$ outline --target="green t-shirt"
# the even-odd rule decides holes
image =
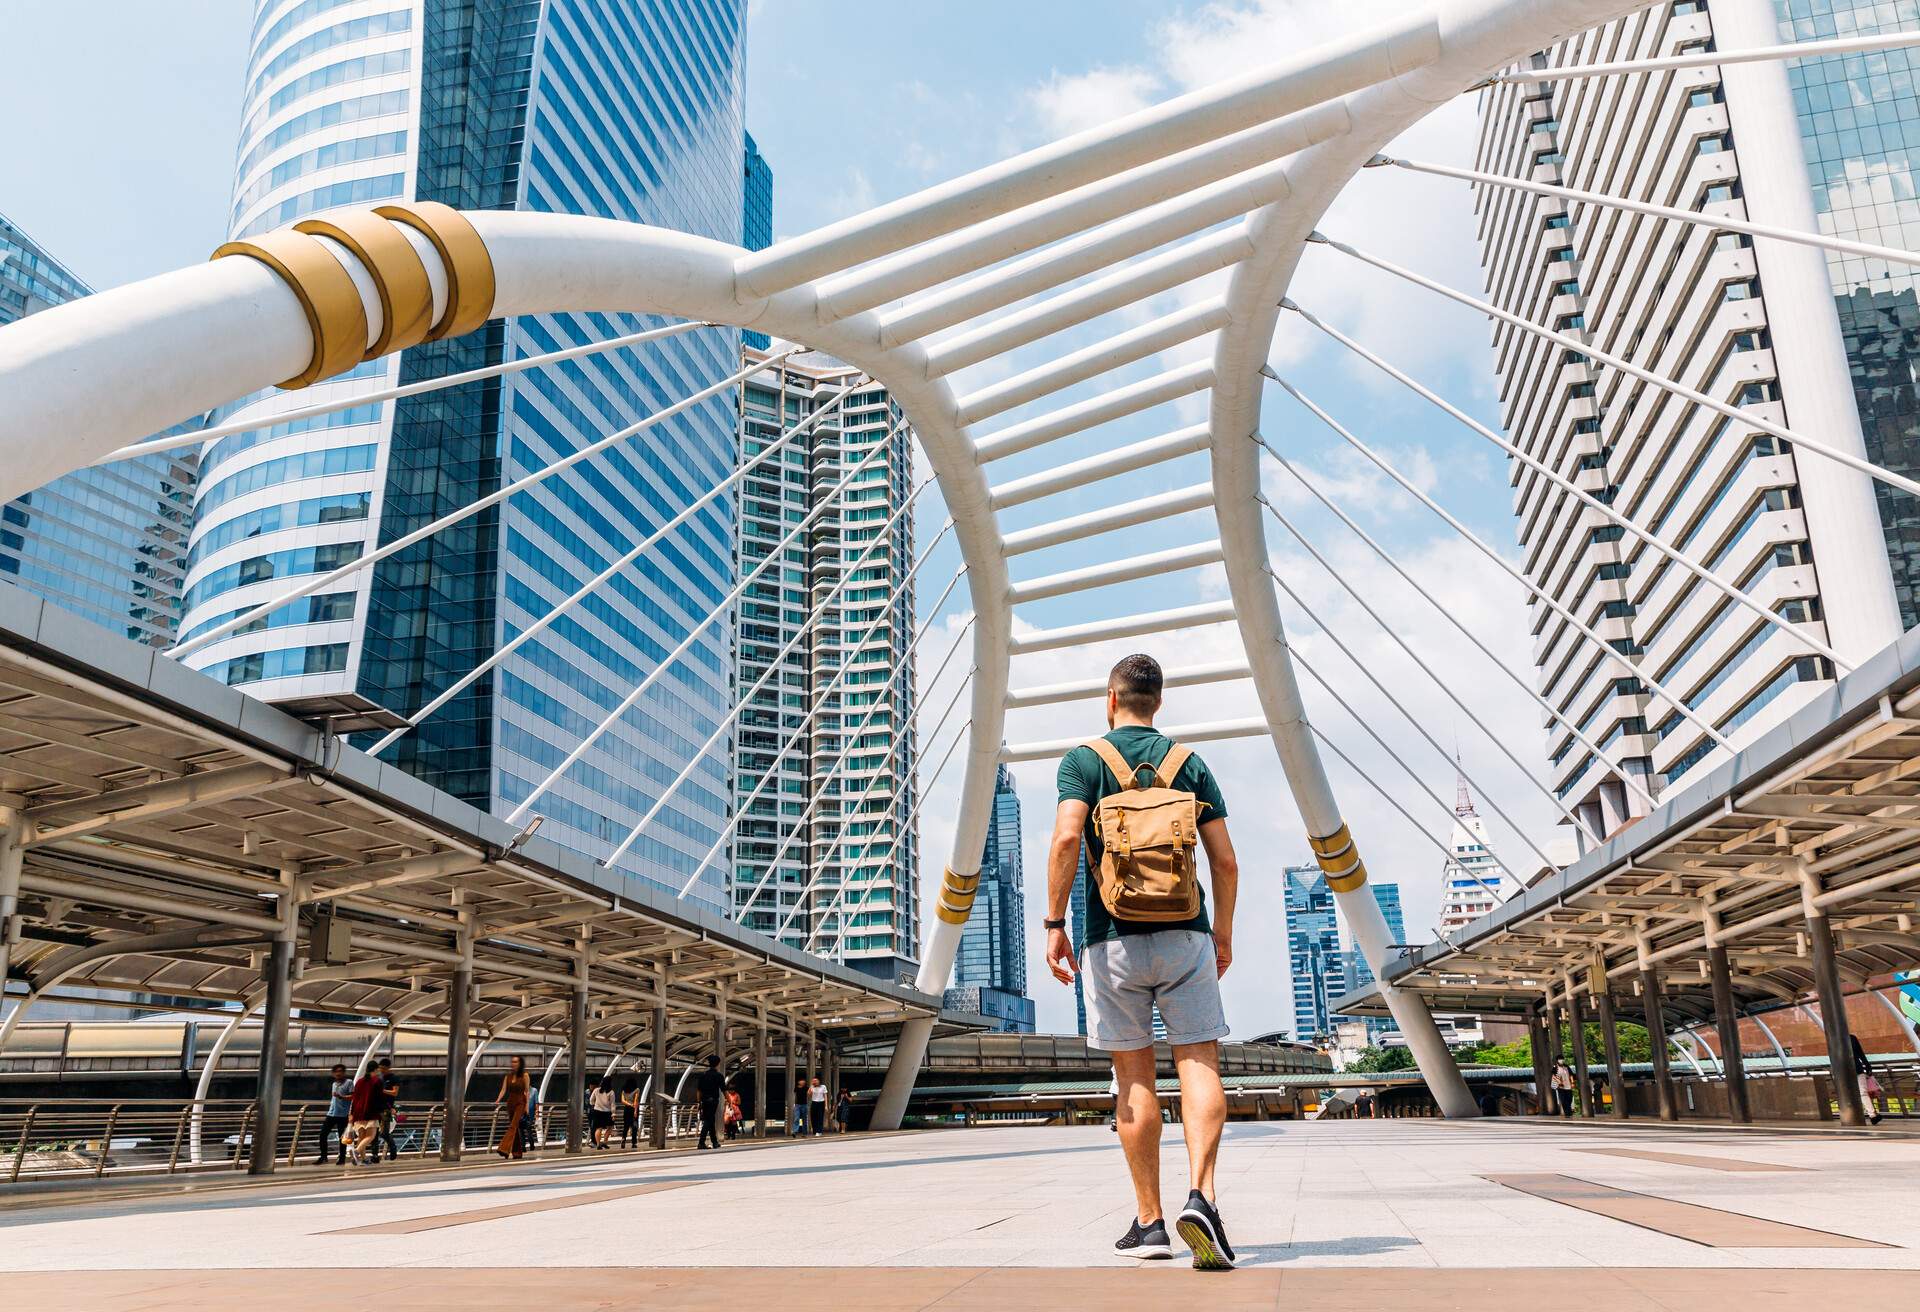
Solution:
[[[1084,833],[1085,860],[1077,877],[1085,881],[1086,918],[1085,931],[1080,947],[1130,934],[1182,929],[1211,932],[1203,888],[1200,912],[1184,922],[1115,921],[1102,902],[1094,874],[1103,851],[1093,814],[1101,800],[1123,789],[1104,762],[1090,747],[1078,746],[1064,755],[1056,775],[1060,801],[1078,800],[1091,808]],[[1226,806],[1215,777],[1197,754],[1191,754],[1177,775],[1172,787],[1194,794],[1200,804],[1201,824],[1226,817]],[[1121,726],[1105,735],[1130,765],[1151,764],[1157,768],[1174,744],[1173,740],[1146,726]]]

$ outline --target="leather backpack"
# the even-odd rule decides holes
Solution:
[[[1191,793],[1172,786],[1192,752],[1175,743],[1157,768],[1144,764],[1130,768],[1121,752],[1107,739],[1099,738],[1085,744],[1102,759],[1122,790],[1101,799],[1093,815],[1104,850],[1094,876],[1104,906],[1115,919],[1138,922],[1179,922],[1200,914],[1202,901],[1195,856],[1201,802]]]

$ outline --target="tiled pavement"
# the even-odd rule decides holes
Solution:
[[[0,1288],[15,1307],[319,1306],[334,1300],[291,1268],[383,1270],[372,1286],[348,1273],[336,1290],[380,1288],[382,1305],[414,1309],[536,1303],[546,1312],[605,1306],[734,1307],[759,1298],[795,1312],[808,1307],[960,1309],[1076,1291],[1067,1305],[1246,1307],[1370,1306],[1483,1308],[1504,1294],[1558,1308],[1804,1308],[1809,1297],[1883,1300],[1920,1291],[1920,1140],[1737,1132],[1705,1128],[1595,1128],[1524,1122],[1350,1121],[1235,1124],[1221,1155],[1220,1204],[1246,1269],[1231,1276],[1200,1276],[1180,1261],[1139,1269],[1107,1252],[1131,1210],[1118,1147],[1106,1129],[981,1128],[646,1159],[530,1164],[427,1177],[288,1184],[183,1197],[72,1202],[0,1212],[0,1273]],[[1183,1151],[1168,1134],[1165,1199],[1176,1206],[1187,1190]]]

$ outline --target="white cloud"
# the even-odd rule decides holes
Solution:
[[[1068,75],[1056,71],[1029,96],[1037,117],[1050,136],[1063,137],[1119,119],[1156,101],[1162,88],[1161,76],[1140,67],[1100,67],[1084,73]]]

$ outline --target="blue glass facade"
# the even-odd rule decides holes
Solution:
[[[1285,910],[1293,1011],[1293,1034],[1305,1042],[1331,1032],[1331,1001],[1344,986],[1345,970],[1334,897],[1317,865],[1285,869]]]
[[[773,172],[750,133],[744,136],[743,165],[743,207],[740,245],[749,250],[761,250],[771,245],[773,238]],[[768,334],[747,330],[742,335],[743,344],[753,349],[767,350],[771,344]]]
[[[957,952],[952,985],[957,989],[979,988],[1018,997],[1026,994],[1027,981],[1020,801],[1010,771],[1003,764],[997,776],[990,824],[982,861],[979,888]]]
[[[395,198],[614,217],[736,242],[744,213],[741,160],[745,0],[396,0],[378,7],[338,0],[257,0],[233,207],[235,233],[268,230],[327,207]],[[317,549],[370,550],[712,384],[738,368],[738,333],[718,328],[517,376],[354,409],[341,422],[300,431],[272,420],[289,403],[274,394],[248,401],[262,433],[219,451],[220,471],[202,495],[192,584],[211,579],[188,623],[202,629],[273,593],[255,575],[299,568]],[[730,398],[723,395],[381,564],[350,586],[209,647],[194,661],[273,701],[336,697],[409,716],[732,471],[736,436]],[[622,698],[705,619],[733,584],[733,504],[724,497],[388,750],[384,758],[496,814],[511,811]],[[534,806],[546,836],[604,859],[690,764],[693,772],[621,861],[618,874],[677,892],[729,824],[729,742],[697,752],[728,711],[729,627],[724,618],[701,633],[667,676]],[[328,386],[371,390],[627,334],[661,320],[595,313],[496,321],[462,339],[418,347]],[[712,863],[691,894],[724,913],[725,862]]]
[[[1404,913],[1398,884],[1371,882],[1366,886],[1371,890],[1387,924],[1391,943],[1406,943]],[[1345,948],[1345,989],[1350,992],[1373,982],[1376,978],[1363,953],[1355,945]],[[1382,1017],[1368,1017],[1365,1022],[1370,1036],[1377,1036],[1395,1028],[1392,1020]]]
[[[0,506],[0,577],[120,635],[154,646],[169,646],[179,628],[197,458],[190,451],[153,455],[71,473]],[[0,325],[89,294],[92,289],[5,217],[0,215]]]
[[[1920,249],[1920,51],[1906,49],[1793,61],[1789,71],[1820,229],[1823,233],[1910,250]],[[1869,460],[1911,477],[1920,471],[1920,275],[1911,267],[1829,252],[1828,262]],[[1920,0],[1774,0],[1783,40],[1801,41],[1905,31],[1920,26]],[[1875,488],[1904,628],[1920,623],[1920,509],[1912,499],[1876,481]]]

